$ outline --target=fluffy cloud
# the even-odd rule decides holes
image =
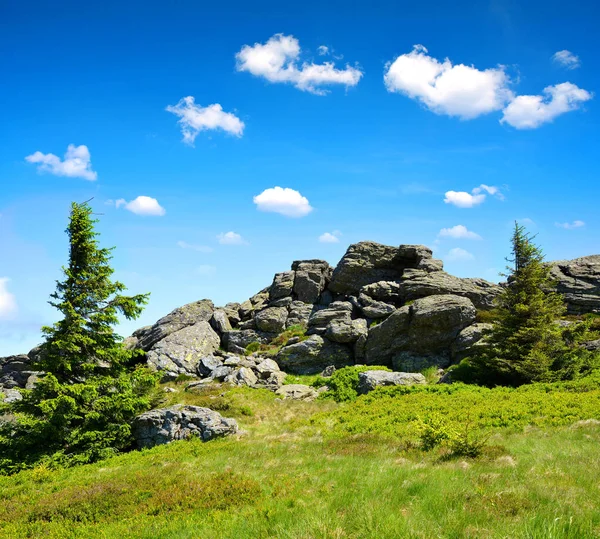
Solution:
[[[288,188],[276,187],[265,189],[261,194],[253,197],[253,201],[256,205],[258,210],[266,212],[272,212],[281,214],[290,217],[302,217],[307,215],[313,210],[307,198],[301,195],[298,191]]]
[[[8,287],[7,285],[10,280],[6,277],[0,277],[0,320],[13,318],[17,311],[17,305],[16,300],[14,295],[8,291]]]
[[[166,211],[158,202],[157,199],[146,196],[140,196],[129,202],[124,199],[118,199],[115,203],[117,208],[123,207],[129,211],[138,215],[161,216],[165,215]]]
[[[450,228],[444,228],[440,230],[438,236],[442,238],[463,239],[480,240],[482,239],[480,235],[474,232],[468,230],[466,226],[462,225],[457,225]]]
[[[322,87],[330,85],[356,86],[363,75],[362,71],[355,67],[348,65],[343,69],[337,69],[332,61],[319,64],[303,62],[300,66],[299,61],[301,50],[298,40],[291,35],[287,36],[280,33],[273,36],[264,44],[256,43],[252,46],[245,44],[236,55],[237,71],[245,71],[274,83],[291,83],[298,89],[320,95],[324,95],[329,92]],[[322,45],[318,50],[320,55],[327,54],[330,50]]]
[[[213,251],[212,247],[202,245],[190,244],[184,241],[178,241],[177,246],[183,249],[187,249],[192,250],[199,252],[205,253],[209,253]]]
[[[580,67],[581,63],[579,57],[571,52],[567,50],[562,50],[555,53],[552,57],[553,61],[558,64],[566,68],[571,70]]]
[[[512,99],[513,93],[509,88],[510,80],[502,66],[481,71],[473,66],[454,64],[447,58],[442,62],[428,55],[427,49],[421,45],[415,45],[412,52],[400,56],[387,65],[384,80],[388,92],[397,92],[419,101],[435,113],[469,119],[502,109],[506,103]]]
[[[521,95],[517,97],[504,109],[501,123],[506,123],[518,129],[533,129],[552,121],[561,114],[579,109],[580,104],[592,99],[593,95],[571,83],[568,82],[546,87],[543,91],[543,95]]]
[[[342,235],[340,231],[333,231],[332,233],[326,232],[323,234],[319,236],[318,241],[322,243],[339,243],[340,241],[340,236]]]
[[[322,56],[326,55],[329,53],[329,49],[327,46],[323,45],[320,45],[317,50],[319,55]]]
[[[555,223],[556,226],[562,228],[569,230],[580,228],[585,226],[584,222],[580,220],[576,220],[571,223],[566,222],[564,223]]]
[[[455,262],[466,261],[470,261],[475,259],[474,255],[467,251],[461,248],[452,248],[448,253],[445,258],[445,260]]]
[[[497,187],[482,184],[471,191],[472,193],[451,191],[446,192],[444,201],[445,203],[454,205],[461,208],[471,208],[484,202],[486,198],[486,193],[495,196],[503,201],[503,196]]]
[[[230,232],[218,234],[217,238],[220,244],[227,245],[246,245],[248,244],[241,235],[231,231]]]
[[[217,103],[204,107],[195,104],[194,96],[188,96],[183,98],[174,106],[167,106],[166,110],[174,114],[180,118],[178,123],[180,124],[184,142],[192,146],[199,132],[209,130],[216,130],[220,129],[238,137],[242,136],[245,125],[238,117],[231,113],[224,112],[222,106]]]
[[[25,157],[27,162],[38,164],[38,172],[47,172],[57,176],[61,176],[77,178],[82,178],[86,180],[93,181],[97,179],[97,173],[92,170],[91,159],[90,153],[86,145],[76,146],[70,143],[62,161],[58,156],[51,154],[44,154],[38,151],[31,155]]]

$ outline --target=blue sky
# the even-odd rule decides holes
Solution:
[[[511,224],[519,218],[535,233],[549,260],[599,253],[598,167],[599,12],[593,2],[429,2],[305,2],[290,6],[280,2],[221,3],[75,2],[8,2],[0,5],[0,99],[3,105],[0,146],[0,355],[26,351],[39,341],[39,325],[54,321],[56,314],[46,302],[67,256],[65,229],[70,201],[93,199],[103,246],[116,246],[114,268],[131,292],[152,292],[151,302],[140,320],[121,325],[122,334],[152,322],[181,304],[207,297],[219,304],[244,299],[270,283],[273,273],[288,269],[294,259],[323,258],[335,265],[349,244],[366,239],[389,244],[427,243],[453,274],[497,279],[508,253]]]

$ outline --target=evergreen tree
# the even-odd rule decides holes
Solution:
[[[70,244],[69,265],[63,269],[65,279],[57,284],[56,292],[51,295],[50,303],[62,313],[62,319],[50,327],[42,328],[46,339],[40,348],[37,366],[44,374],[33,389],[23,392],[23,400],[9,406],[7,411],[15,417],[13,421],[0,424],[0,471],[11,472],[42,462],[57,465],[68,465],[98,460],[132,445],[130,423],[135,416],[151,407],[157,376],[143,367],[131,368],[135,353],[125,349],[113,328],[120,314],[129,319],[138,317],[149,295],[123,296],[124,284],[110,280],[113,270],[109,265],[112,249],[99,248],[90,205],[73,203],[67,232]]]
[[[556,321],[564,315],[566,309],[562,296],[555,292],[549,265],[545,263],[543,253],[523,227],[516,222],[512,238],[512,258],[507,260],[513,265],[507,267],[507,283],[496,302],[497,318],[477,356],[468,359],[456,369],[454,379],[471,379],[487,385],[517,385],[537,381],[550,381],[574,377],[591,367],[592,355],[578,346],[578,341],[585,336],[588,323],[584,321],[567,330],[560,326]]]

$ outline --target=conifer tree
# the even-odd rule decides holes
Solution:
[[[46,339],[40,347],[37,367],[44,372],[33,389],[23,391],[23,400],[4,407],[13,417],[14,421],[0,423],[0,473],[9,473],[41,463],[62,466],[96,461],[131,446],[132,440],[130,425],[135,416],[151,407],[157,380],[157,376],[144,367],[130,368],[134,352],[125,349],[113,328],[120,313],[129,319],[137,318],[149,295],[123,296],[124,284],[110,279],[113,271],[109,264],[112,250],[99,247],[89,203],[77,204],[73,203],[67,232],[70,246],[69,263],[63,270],[66,279],[58,283],[49,303],[61,311],[62,317],[54,326],[42,328]]]

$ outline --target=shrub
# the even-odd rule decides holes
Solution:
[[[259,351],[261,347],[261,343],[255,341],[248,344],[245,349],[247,355],[254,353]]]
[[[330,388],[321,397],[325,399],[332,399],[338,402],[348,402],[356,400],[358,396],[359,373],[370,370],[380,370],[391,371],[387,367],[379,366],[350,366],[336,370],[330,378],[321,385],[326,385]]]
[[[306,339],[305,331],[306,333],[306,329],[303,325],[297,324],[299,325],[293,325],[291,326],[281,333],[271,341],[271,345],[281,347],[285,346],[292,337],[298,337],[301,341]]]
[[[431,450],[441,445],[454,436],[454,432],[448,425],[439,413],[434,413],[423,419],[418,421],[417,426],[421,448],[425,451]]]

